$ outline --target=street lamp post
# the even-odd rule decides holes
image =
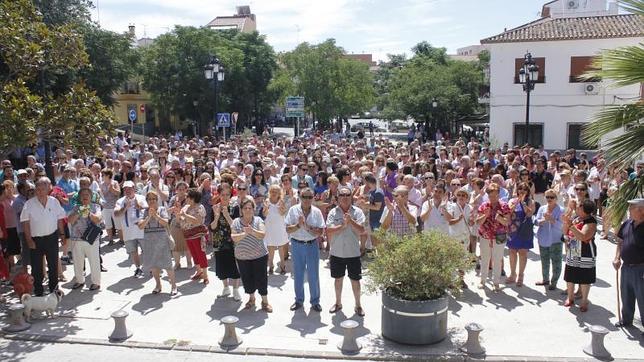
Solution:
[[[425,123],[425,132],[426,136],[425,141],[426,142],[430,140],[432,136],[432,127],[430,127],[430,121],[428,116]],[[432,98],[431,109],[431,117],[434,121],[434,125],[436,123],[434,119],[435,117],[435,111],[438,106],[438,102],[436,98],[434,98],[436,97]]]
[[[217,121],[216,117],[217,113],[217,93],[218,83],[223,82],[225,77],[224,68],[219,59],[212,55],[209,57],[209,61],[204,67],[204,75],[207,80],[213,81],[214,95],[214,116],[215,126]],[[223,131],[224,141],[225,139],[225,127],[222,127]],[[200,133],[204,133],[204,130],[200,128]]]
[[[525,144],[529,144],[528,136],[530,116],[530,95],[539,77],[539,69],[530,52],[525,53],[523,67],[519,71],[519,82],[523,85],[523,89],[526,94],[526,105],[525,128],[524,132]]]

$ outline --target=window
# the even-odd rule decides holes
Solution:
[[[584,123],[568,123],[568,148],[572,148],[580,150],[592,150],[597,149],[597,145],[587,144],[582,140],[582,132]]]
[[[539,69],[539,76],[536,83],[545,83],[546,79],[545,74],[546,74],[545,59],[544,57],[532,57]],[[514,83],[519,85],[519,71],[523,66],[524,62],[524,58],[515,58],[515,64]]]
[[[588,82],[596,82],[601,80],[598,78],[582,79],[581,76],[588,71],[596,69],[592,65],[596,57],[590,56],[572,56],[570,64],[570,76],[569,83]]]
[[[514,145],[524,145],[528,143],[533,146],[543,145],[543,124],[536,124],[530,123],[528,135],[528,139],[526,141],[525,132],[525,123],[514,123],[514,136],[513,141]]]
[[[128,82],[124,83],[121,89],[121,93],[124,94],[140,94],[140,86],[138,82],[132,81],[126,81]]]

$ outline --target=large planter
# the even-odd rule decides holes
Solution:
[[[407,301],[396,298],[383,291],[382,294],[382,302],[381,325],[383,337],[398,343],[414,345],[422,345],[438,343],[447,337],[447,322],[448,300],[446,296],[437,299],[422,301]]]

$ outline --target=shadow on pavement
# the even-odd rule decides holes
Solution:
[[[121,294],[125,291],[127,291],[124,295],[128,295],[135,291],[143,288],[145,282],[148,278],[125,277],[121,279],[117,282],[107,287],[107,289],[117,294]]]
[[[487,302],[493,305],[498,309],[505,309],[511,311],[516,308],[525,305],[516,299],[518,298],[506,294],[503,289],[499,292],[495,292],[487,287],[484,290],[487,297]]]
[[[230,315],[234,315],[239,317],[237,312],[242,304],[242,301],[236,301],[230,297],[224,298],[216,298],[210,309],[206,314],[210,317],[210,321],[216,320],[220,320],[224,317]]]
[[[289,278],[287,275],[282,275],[276,274],[278,275],[269,275],[268,278],[268,285],[271,287],[276,288],[281,291],[283,290],[281,286],[284,286],[286,282]]]
[[[169,287],[168,290],[159,294],[147,294],[142,296],[136,304],[132,305],[132,310],[136,311],[142,314],[142,315],[146,315],[162,308],[164,302],[170,301],[172,298],[169,293]]]
[[[483,298],[476,293],[469,289],[464,289],[459,297],[455,298],[450,295],[449,300],[448,310],[455,316],[459,316],[459,311],[463,308],[462,303],[466,304],[470,306],[476,305],[482,307],[486,307],[483,303]]]
[[[286,327],[294,330],[299,332],[301,337],[304,337],[310,334],[315,334],[318,329],[322,328],[328,325],[321,322],[321,317],[320,313],[313,311],[309,310],[308,316],[303,307],[294,312],[290,323]]]
[[[0,350],[0,360],[5,361],[18,361],[28,359],[29,355],[32,353],[43,349],[46,345],[42,343],[18,340],[3,340]]]

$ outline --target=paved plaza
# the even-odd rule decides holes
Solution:
[[[397,356],[461,356],[458,348],[466,338],[464,327],[469,322],[483,324],[482,343],[487,350],[487,357],[566,358],[587,358],[582,349],[590,340],[589,325],[602,325],[611,331],[604,340],[607,348],[617,359],[641,359],[644,354],[644,342],[640,320],[635,321],[639,329],[623,330],[611,326],[617,321],[616,310],[615,271],[610,264],[614,254],[614,245],[605,239],[598,242],[597,283],[592,287],[590,295],[591,305],[588,313],[580,313],[578,308],[564,308],[562,290],[548,291],[533,285],[540,277],[538,254],[530,253],[525,286],[504,288],[501,293],[476,289],[477,277],[473,271],[465,277],[470,288],[449,304],[449,338],[436,345],[419,347],[403,346],[384,340],[380,334],[380,295],[363,295],[363,305],[367,315],[363,319],[353,315],[353,301],[349,283],[345,283],[343,294],[343,310],[333,316],[328,311],[335,299],[325,253],[320,264],[323,313],[313,312],[306,301],[304,310],[288,311],[294,297],[292,276],[270,275],[269,280],[269,298],[274,308],[274,313],[244,310],[242,302],[236,302],[231,298],[217,299],[221,286],[214,276],[212,260],[210,264],[211,282],[208,286],[188,280],[192,271],[184,269],[178,271],[179,296],[170,297],[168,280],[163,283],[164,291],[159,295],[150,294],[155,284],[150,277],[133,278],[133,269],[122,246],[106,246],[102,248],[104,262],[108,272],[102,275],[102,290],[97,294],[86,289],[71,291],[72,281],[60,285],[66,294],[59,307],[59,317],[52,319],[37,319],[29,330],[6,338],[35,338],[40,341],[52,341],[105,344],[114,326],[110,314],[119,308],[129,312],[127,324],[134,334],[124,345],[178,350],[221,351],[216,342],[224,334],[220,319],[228,315],[239,316],[238,329],[244,343],[231,353],[280,356],[343,357],[335,345],[342,339],[341,322],[348,318],[354,319],[360,323],[358,334],[363,347],[360,356],[368,358],[392,359]],[[65,276],[71,281],[73,268],[66,266]]]

